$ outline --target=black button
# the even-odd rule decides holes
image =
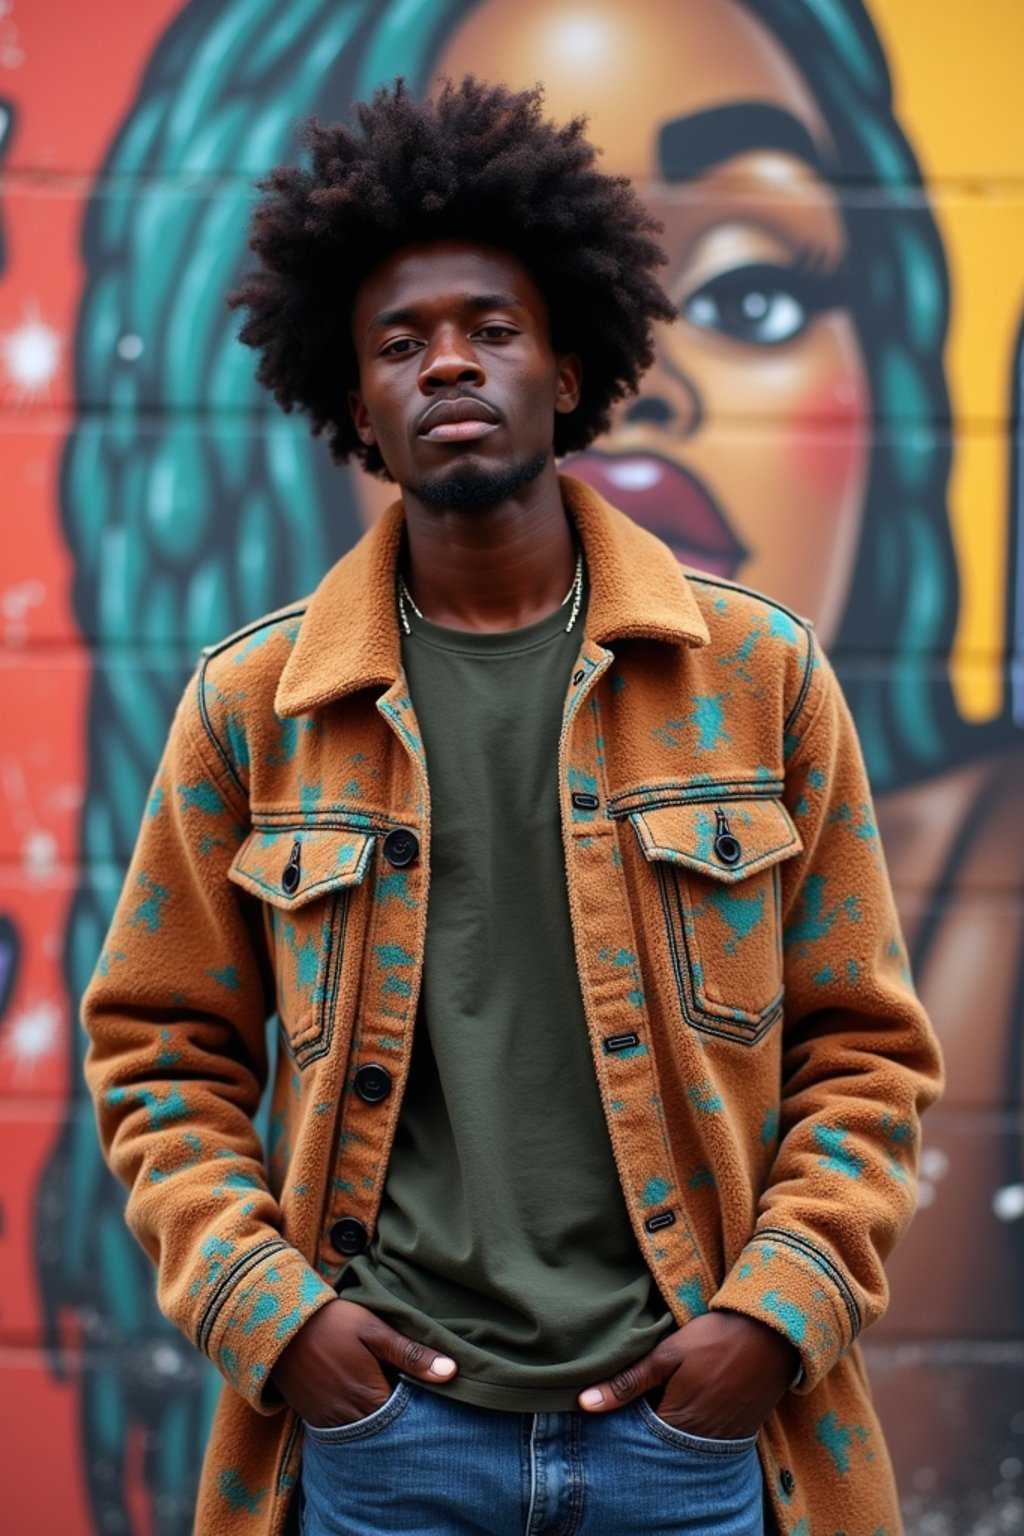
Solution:
[[[295,840],[288,861],[282,873],[281,881],[283,889],[286,895],[292,896],[298,888],[301,878],[301,844]]]
[[[362,1065],[355,1074],[354,1083],[356,1093],[367,1103],[375,1104],[387,1099],[392,1088],[392,1078],[387,1069],[381,1065],[375,1063]]]
[[[368,1234],[364,1223],[353,1217],[343,1217],[334,1223],[330,1231],[330,1241],[336,1250],[346,1256],[351,1257],[363,1252],[368,1243]]]
[[[395,868],[403,868],[413,863],[419,855],[419,841],[415,833],[405,828],[398,828],[389,833],[384,841],[383,850],[386,858]]]
[[[784,1494],[788,1496],[792,1495],[795,1484],[795,1480],[793,1474],[789,1469],[781,1469],[779,1476],[779,1480],[781,1488]]]
[[[585,678],[585,671],[581,669],[576,671],[573,676],[572,681],[575,686],[579,686]]]
[[[728,866],[734,866],[741,858],[741,846],[737,838],[730,832],[722,832],[717,835],[714,841],[714,849],[717,856],[722,863]]]
[[[598,796],[594,794],[583,792],[573,792],[571,796],[571,801],[573,806],[578,809],[585,810],[595,810],[599,808],[600,801]]]
[[[669,1227],[675,1224],[676,1218],[674,1212],[670,1210],[664,1210],[648,1218],[643,1225],[650,1234]]]

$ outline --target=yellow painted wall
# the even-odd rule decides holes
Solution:
[[[1004,630],[1010,457],[1007,430],[1014,347],[1024,309],[1024,126],[1021,79],[1024,68],[1024,4],[1017,0],[870,0],[869,6],[893,70],[896,110],[920,161],[949,262],[952,300],[947,363],[956,434],[949,508],[962,579],[962,599],[952,677],[959,707],[965,718],[979,722],[997,714],[1002,702],[1002,672],[988,661],[1000,652]]]

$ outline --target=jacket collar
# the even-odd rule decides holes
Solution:
[[[396,598],[396,573],[404,520],[401,501],[394,503],[355,547],[330,569],[310,599],[293,650],[283,670],[275,699],[276,714],[286,717],[304,714],[361,688],[392,685],[402,669]],[[709,633],[689,583],[668,547],[607,503],[593,489],[567,475],[559,477],[564,501],[582,543],[589,589],[585,637],[600,645],[628,637],[697,647],[708,643]]]

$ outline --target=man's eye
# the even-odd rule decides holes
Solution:
[[[501,340],[516,334],[513,327],[498,322],[478,328],[476,335],[488,340]]]
[[[417,344],[412,338],[400,337],[386,343],[381,349],[381,356],[396,355],[404,355],[414,349]]]
[[[841,303],[837,278],[768,264],[758,264],[738,268],[711,279],[686,299],[681,308],[682,316],[695,325],[753,345],[766,346],[781,344],[800,334],[816,315]]]

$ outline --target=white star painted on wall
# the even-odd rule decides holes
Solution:
[[[9,1019],[3,1030],[3,1055],[14,1058],[16,1074],[20,1076],[25,1071],[29,1071],[56,1049],[60,1041],[62,1012],[58,1004],[44,1000],[27,1007]]]
[[[46,393],[59,368],[64,340],[57,331],[45,322],[36,306],[26,310],[22,323],[12,330],[0,334],[0,362],[7,380],[17,394],[24,398]]]

